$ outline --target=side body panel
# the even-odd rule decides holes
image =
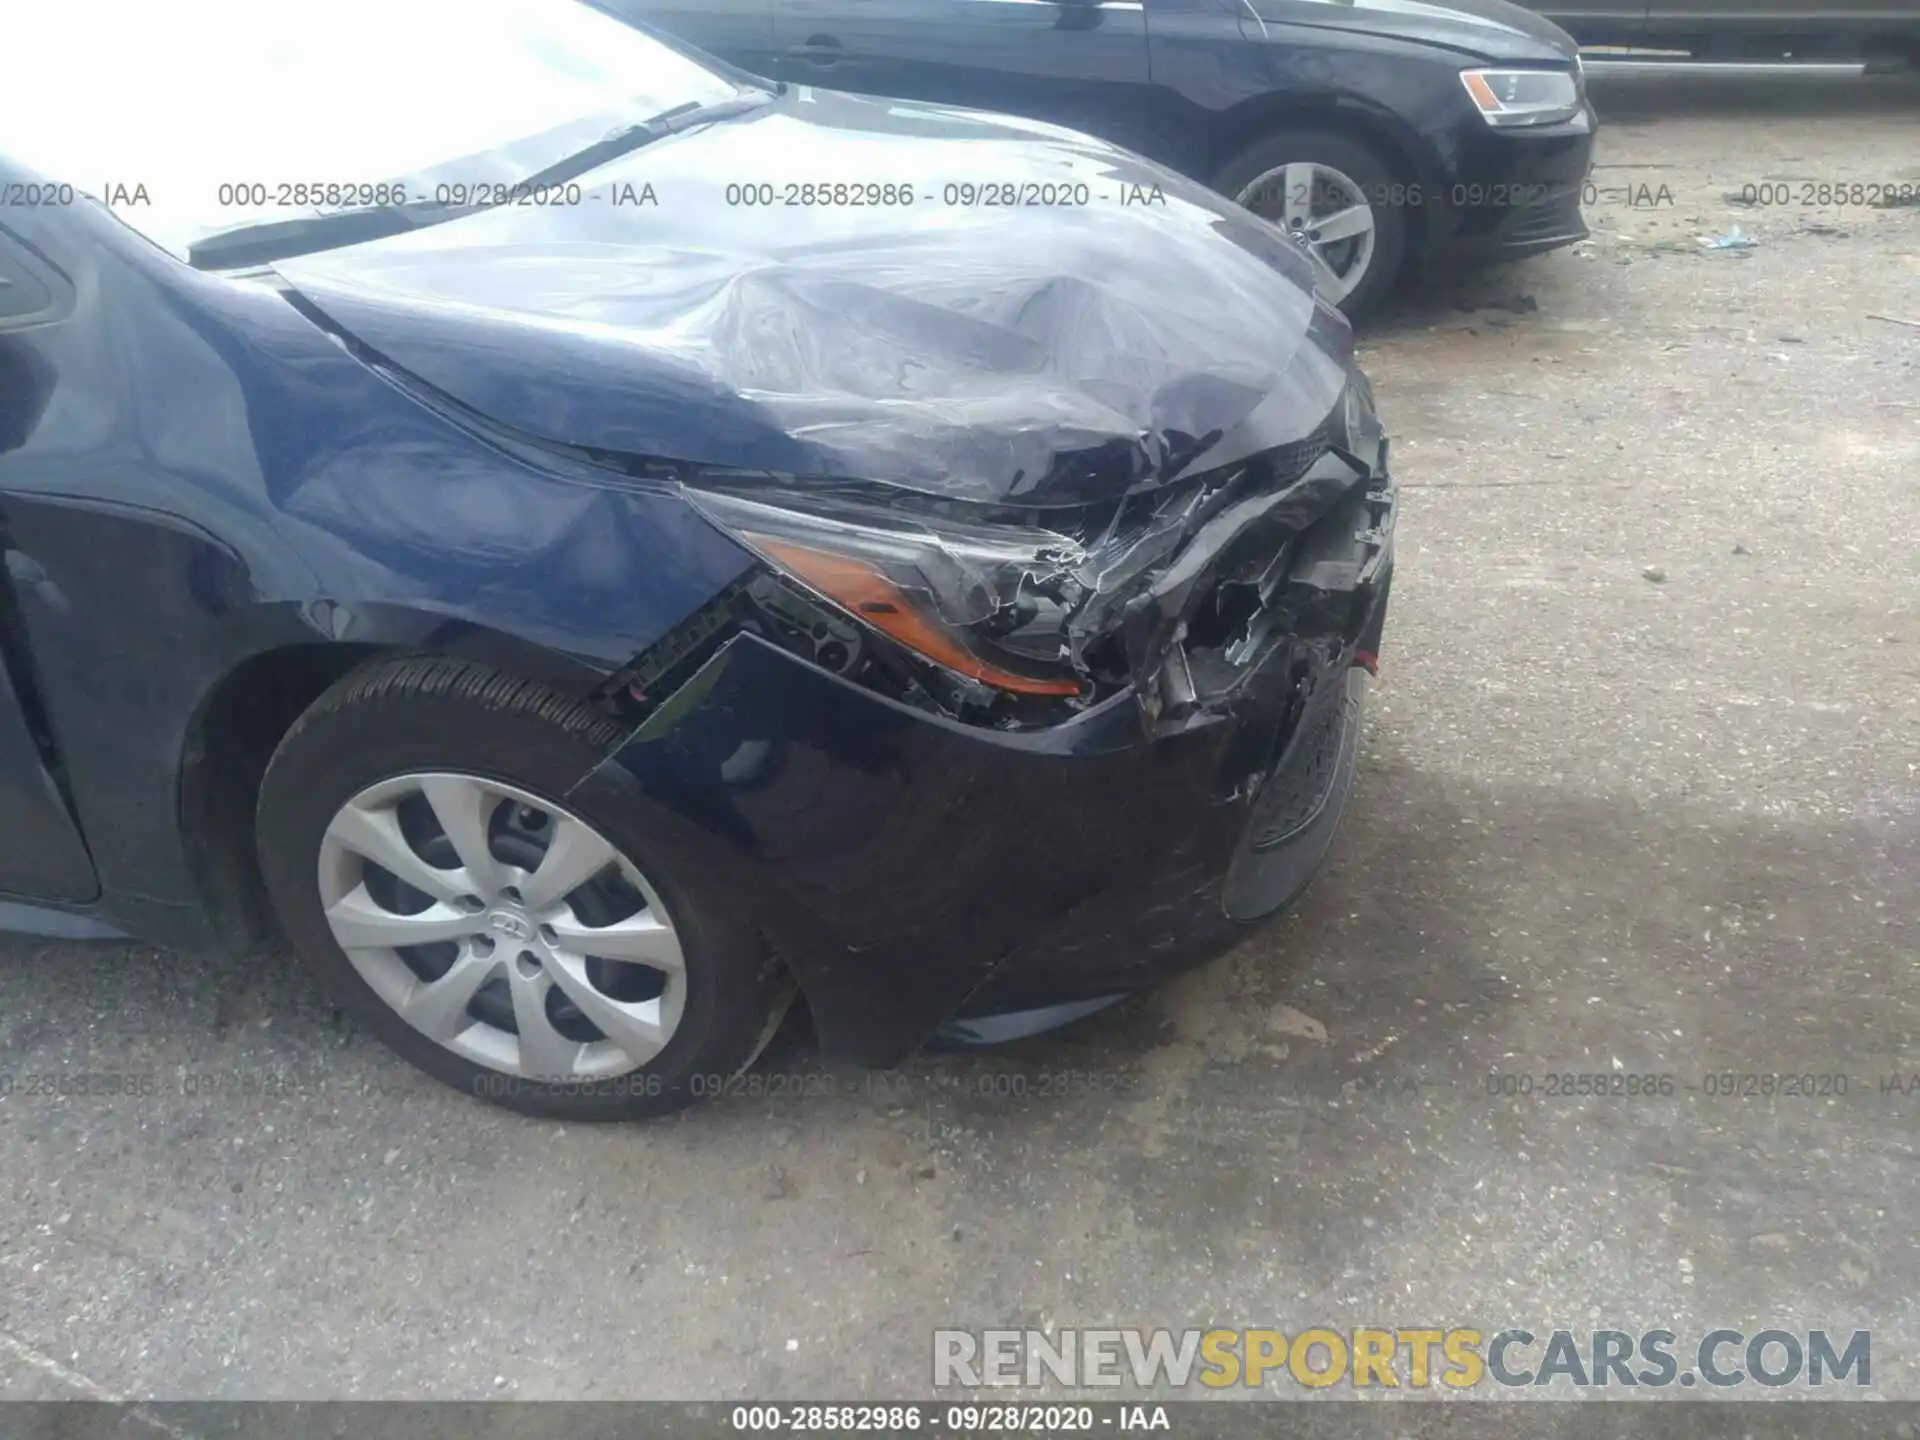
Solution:
[[[6,820],[0,827],[0,893],[83,904],[98,896],[98,880],[67,801],[49,766],[56,763],[38,688],[35,662],[23,630],[14,595],[17,586],[33,587],[40,578],[28,562],[19,563],[0,523],[0,549],[5,549],[10,575],[0,576],[0,800]],[[20,443],[32,423],[45,379],[30,348],[17,338],[58,322],[71,310],[71,289],[31,248],[0,227],[0,456]]]
[[[1176,162],[1180,168],[1210,176],[1241,146],[1287,125],[1323,126],[1351,131],[1369,139],[1407,178],[1437,187],[1446,172],[1442,154],[1466,107],[1452,61],[1437,64],[1435,54],[1412,40],[1263,20],[1251,9],[1214,0],[1154,0],[1148,15],[1155,81],[1185,115],[1179,128],[1195,148]]]
[[[1651,34],[1672,27],[1712,28],[1725,23],[1758,30],[1782,31],[1795,30],[1811,35],[1837,28],[1870,28],[1880,21],[1904,20],[1909,27],[1920,26],[1920,7],[1911,0],[1648,0],[1647,19]]]
[[[1146,747],[1132,695],[1028,740],[975,730],[887,702],[750,637],[739,637],[605,763],[627,769],[662,807],[648,822],[756,901],[761,928],[778,939],[807,995],[825,1047],[874,1064],[895,1064],[962,1004],[1020,942],[1104,892],[1144,887],[1167,866],[1204,855],[1220,873],[1246,814],[1243,795],[1209,798],[1236,727],[1217,723]]]
[[[1632,44],[1639,38],[1644,26],[1648,9],[1647,0],[1536,0],[1529,8],[1558,24],[1584,44]]]
[[[1137,0],[876,0],[781,0],[775,7],[777,74],[787,81],[1013,113],[1080,129],[1149,154],[1157,149],[1144,11]]]
[[[1920,4],[1913,0],[1635,0],[1532,0],[1529,7],[1560,25],[1585,46],[1641,45],[1656,50],[1680,50],[1699,60],[1773,59],[1830,60],[1873,57],[1878,51],[1911,47],[1920,41]]]
[[[12,393],[18,420],[0,453],[0,511],[15,602],[82,828],[99,869],[102,911],[157,939],[196,935],[197,883],[181,841],[178,781],[197,715],[217,685],[252,656],[312,643],[432,648],[500,663],[576,688],[620,665],[739,575],[749,558],[669,494],[565,481],[488,445],[391,385],[270,287],[190,273],[85,200],[68,207],[9,213],[4,223],[72,286],[72,312],[56,323],[0,335],[0,371],[31,381]]]
[[[586,0],[599,9],[630,24],[636,22],[663,31],[755,74],[770,75],[777,55],[774,39],[774,16],[776,0]]]
[[[0,893],[83,904],[97,898],[99,888],[93,865],[64,798],[42,758],[42,748],[7,670],[0,668],[0,806],[7,818],[0,828]]]

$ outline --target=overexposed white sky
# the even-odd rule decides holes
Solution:
[[[122,219],[178,255],[207,234],[305,213],[272,205],[258,211],[220,203],[220,185],[289,182],[367,184],[404,178],[605,112],[636,120],[688,101],[717,102],[735,94],[733,84],[577,0],[171,0],[27,0],[7,8],[4,45],[14,60],[0,89],[0,153],[97,198],[107,185],[145,186],[149,205],[114,207]],[[523,175],[484,172],[460,179],[510,181]]]

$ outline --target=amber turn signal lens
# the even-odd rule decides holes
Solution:
[[[919,654],[959,674],[1001,690],[1025,695],[1076,696],[1082,688],[1076,681],[1029,677],[994,665],[966,648],[951,633],[923,614],[907,596],[879,570],[865,561],[814,549],[762,534],[742,532],[743,537],[790,573],[875,628]]]
[[[1476,72],[1464,72],[1462,76],[1463,82],[1471,97],[1482,111],[1490,114],[1499,112],[1505,107],[1485,78]]]

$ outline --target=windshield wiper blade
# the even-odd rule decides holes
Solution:
[[[328,249],[386,238],[487,207],[476,205],[452,205],[429,201],[413,201],[383,206],[314,214],[249,225],[213,235],[189,245],[186,262],[195,269],[216,270],[248,268],[311,251],[322,241]]]
[[[546,167],[518,183],[531,189],[565,182],[664,137],[699,125],[720,121],[758,109],[770,102],[772,97],[763,92],[714,103],[688,102],[671,108],[638,123],[616,129],[600,140]]]
[[[244,226],[205,238],[189,247],[187,262],[197,269],[218,270],[247,268],[306,253],[323,244],[329,248],[368,242],[494,207],[504,201],[458,205],[427,201],[409,202],[308,215]],[[501,189],[514,195],[569,181],[664,137],[700,125],[720,121],[763,107],[773,96],[760,92],[717,103],[687,102],[632,125],[617,128],[598,141]]]

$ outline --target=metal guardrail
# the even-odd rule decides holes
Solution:
[[[1865,61],[1715,61],[1684,59],[1627,58],[1605,55],[1589,55],[1583,51],[1582,64],[1588,76],[1651,75],[1662,74],[1749,77],[1793,75],[1841,77],[1865,75],[1870,67]]]

